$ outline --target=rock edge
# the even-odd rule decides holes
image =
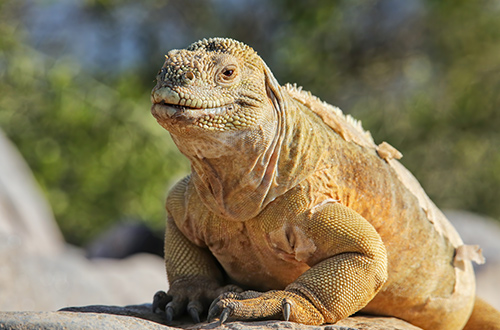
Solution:
[[[334,325],[314,326],[308,326],[291,322],[279,321],[235,322],[228,322],[221,326],[217,321],[209,323],[191,324],[185,318],[169,326],[165,325],[162,316],[151,312],[151,304],[121,306],[114,306],[100,305],[64,308],[56,312],[32,312],[28,311],[18,312],[0,312],[0,330],[30,330],[49,329],[53,330],[72,329],[78,330],[89,329],[122,329],[137,330],[141,329],[152,330],[187,329],[191,330],[214,329],[251,330],[263,329],[268,330],[281,329],[304,330],[414,330],[421,329],[399,319],[387,317],[355,316],[341,321]]]

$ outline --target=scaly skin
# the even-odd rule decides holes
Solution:
[[[256,319],[284,319],[306,324],[334,323],[360,310],[374,314],[396,316],[425,329],[462,329],[474,306],[474,276],[470,262],[465,256],[462,241],[441,213],[428,198],[413,177],[395,159],[399,153],[385,143],[377,147],[356,121],[306,92],[290,85],[280,86],[269,69],[252,48],[234,40],[215,38],[194,43],[185,50],[174,50],[168,53],[152,93],[152,112],[159,124],[169,131],[178,148],[191,161],[192,173],[171,189],[166,204],[168,215],[165,242],[166,265],[170,288],[169,293],[158,293],[153,308],[165,309],[168,321],[187,311],[198,322],[202,313],[208,313],[210,318],[251,320]]]

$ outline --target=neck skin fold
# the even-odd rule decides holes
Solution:
[[[192,180],[200,197],[206,206],[217,215],[232,221],[245,221],[253,218],[277,197],[294,187],[312,173],[318,166],[322,153],[310,149],[310,145],[317,145],[318,136],[313,131],[315,115],[304,112],[301,105],[286,94],[281,87],[268,88],[269,104],[270,109],[266,113],[271,114],[252,130],[218,133],[209,132],[203,140],[172,136],[180,151],[190,159],[192,170]]]

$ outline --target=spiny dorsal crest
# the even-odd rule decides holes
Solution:
[[[255,50],[249,46],[239,41],[233,39],[216,37],[216,38],[203,39],[194,43],[187,47],[187,50],[192,51],[200,50],[204,50],[208,52],[217,52],[230,53],[234,55],[243,54],[247,56],[256,54]]]
[[[321,117],[326,124],[339,134],[347,141],[352,141],[361,146],[375,148],[376,146],[369,131],[364,130],[360,121],[353,118],[352,116],[344,114],[340,108],[331,105],[321,100],[307,91],[302,90],[302,87],[297,87],[297,85],[286,84],[284,87],[291,97],[305,105],[320,117]]]

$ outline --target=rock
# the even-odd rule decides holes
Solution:
[[[163,234],[160,235],[154,232],[147,226],[139,220],[135,219],[123,219],[110,227],[91,242],[86,248],[86,255],[88,259],[103,258],[110,258],[121,259],[137,253],[151,253],[163,257],[164,243]]]
[[[0,310],[6,311],[27,310],[38,310],[45,311],[56,310],[65,306],[96,304],[115,304],[124,305],[151,301],[154,294],[158,289],[167,289],[167,284],[163,259],[157,256],[147,254],[137,255],[121,260],[100,260],[90,261],[85,258],[81,250],[73,249],[68,249],[54,256],[42,256],[27,252],[15,241],[0,241],[0,277]]]
[[[165,319],[162,315],[157,313],[153,313],[152,309],[152,305],[147,303],[140,305],[132,305],[121,307],[122,306],[100,305],[94,305],[78,307],[68,307],[60,309],[59,312],[72,312],[76,314],[80,313],[105,314],[117,315],[134,317],[139,318],[161,324],[165,325]],[[190,324],[189,319],[185,318],[180,321],[174,321],[174,324]]]
[[[52,254],[61,251],[64,247],[64,240],[55,221],[50,207],[43,196],[29,168],[17,150],[0,130],[0,241],[9,239],[21,241],[24,249],[37,254]]]
[[[421,329],[402,320],[392,317],[386,317],[364,316],[356,316],[354,317],[350,317],[337,323],[338,326],[357,329],[362,330],[368,329],[373,330],[397,330],[402,329],[413,330],[417,330]]]
[[[120,307],[116,306],[90,306],[66,308],[57,312],[0,312],[0,330],[7,329],[20,329],[24,330],[45,329],[156,329],[160,330],[177,329],[225,329],[242,330],[281,329],[304,330],[414,330],[421,329],[396,318],[382,317],[354,316],[341,321],[334,325],[314,326],[307,326],[291,322],[279,321],[238,322],[228,322],[221,326],[217,322],[194,324],[184,321],[175,323],[171,326],[164,325],[162,317],[157,314],[152,313],[150,304]]]
[[[116,315],[88,313],[52,312],[0,312],[0,330],[8,330],[12,329],[21,330],[35,330],[46,329],[57,330],[70,329],[74,330],[103,329],[112,330],[116,329],[159,330],[173,329],[163,325],[138,318]]]
[[[152,300],[154,293],[160,289],[167,290],[166,275],[162,258],[147,254],[137,255],[121,260],[101,260],[89,261],[81,250],[66,245],[56,224],[50,207],[43,197],[28,167],[14,147],[0,131],[0,310],[5,311],[27,310],[54,311],[64,306],[96,304],[116,304],[123,305]]]

